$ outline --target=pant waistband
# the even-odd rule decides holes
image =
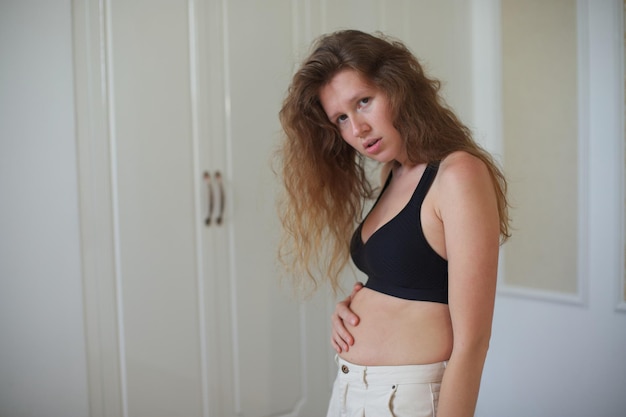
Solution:
[[[367,366],[352,364],[336,355],[336,361],[338,365],[338,377],[345,380],[365,382],[369,385],[387,384],[430,383],[436,383],[441,381],[448,361],[429,364],[415,365],[383,366]]]

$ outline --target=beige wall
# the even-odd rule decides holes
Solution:
[[[504,282],[508,285],[536,290],[573,294],[577,294],[577,255],[580,237],[578,233],[578,189],[577,60],[576,0],[530,0],[526,1],[504,0],[502,4],[503,110],[504,164],[510,183],[510,196],[512,205],[513,237],[505,247]]]

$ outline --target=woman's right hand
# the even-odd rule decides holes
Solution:
[[[363,283],[357,282],[354,286],[351,294],[345,299],[337,304],[334,312],[331,317],[332,328],[331,335],[331,343],[333,347],[338,353],[347,352],[354,343],[354,338],[346,328],[344,324],[346,322],[353,326],[359,325],[359,317],[355,314],[354,314],[350,308],[351,301],[356,293],[363,288]]]

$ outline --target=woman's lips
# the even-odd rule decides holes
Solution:
[[[365,150],[368,154],[372,154],[377,152],[380,148],[381,138],[375,138],[377,139],[368,140],[364,145]]]

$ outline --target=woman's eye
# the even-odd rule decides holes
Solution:
[[[368,104],[370,100],[370,99],[371,98],[368,97],[364,98],[359,101],[359,105],[362,106],[364,106]]]
[[[347,120],[347,115],[342,115],[337,118],[337,124],[341,124]]]

